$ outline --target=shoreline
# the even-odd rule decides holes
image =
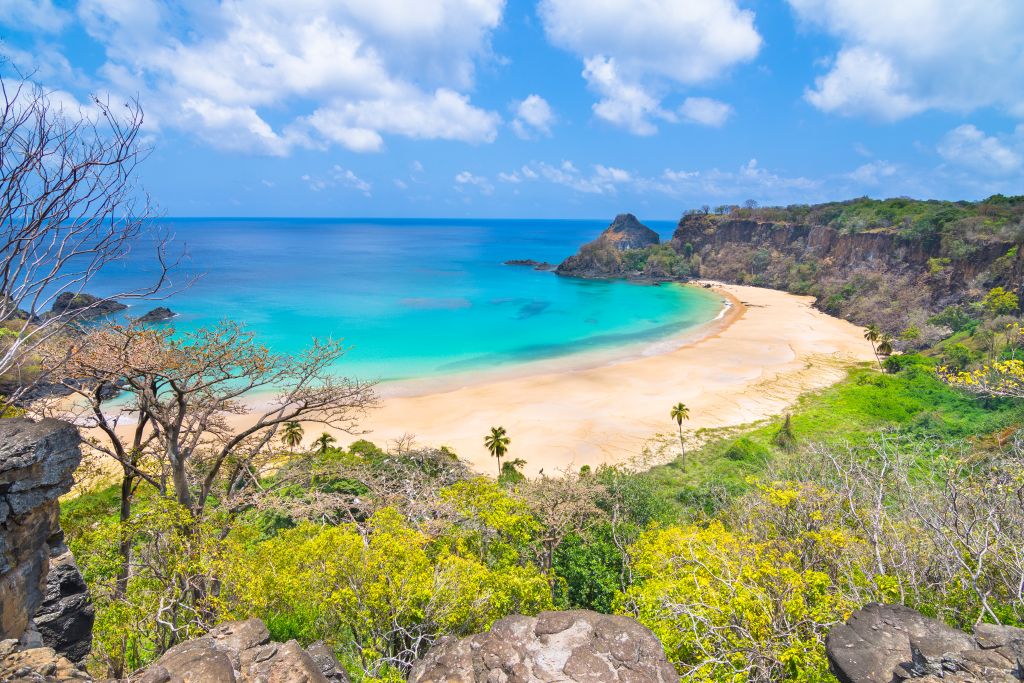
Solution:
[[[714,318],[662,338],[628,342],[622,345],[597,348],[552,357],[499,365],[495,368],[467,370],[424,377],[381,381],[375,387],[380,398],[410,398],[452,391],[501,381],[520,379],[553,373],[569,373],[606,367],[667,353],[714,333],[721,327],[731,324],[735,316],[742,314],[742,303],[728,292],[718,288],[716,282],[702,281],[664,283],[673,286],[702,288],[705,282],[712,285],[709,290],[721,298],[721,308]]]
[[[682,400],[690,409],[691,419],[684,424],[685,431],[742,425],[782,414],[805,392],[822,389],[842,379],[853,364],[874,360],[859,327],[812,308],[813,298],[768,289],[698,280],[695,285],[709,284],[731,304],[721,317],[677,339],[666,350],[589,367],[533,372],[461,386],[443,387],[434,382],[431,392],[408,395],[381,394],[382,403],[361,421],[361,435],[334,433],[342,447],[362,437],[383,447],[412,434],[417,445],[448,446],[479,473],[494,474],[497,465],[483,447],[483,438],[491,426],[504,425],[512,440],[507,457],[526,459],[525,474],[554,473],[564,468],[628,462],[649,457],[651,449],[676,430],[669,416],[669,407]],[[320,428],[311,426],[307,438]],[[246,416],[236,416],[242,425]]]

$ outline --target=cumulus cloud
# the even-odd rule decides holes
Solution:
[[[15,27],[21,30],[30,29],[50,33],[59,31],[72,20],[72,15],[68,12],[55,6],[51,0],[3,0],[0,4],[0,23]]]
[[[863,164],[847,174],[850,180],[865,186],[878,186],[883,180],[894,177],[898,169],[896,165],[884,160],[878,160]]]
[[[554,114],[548,102],[542,97],[536,94],[531,94],[524,99],[514,104],[515,117],[512,123],[513,130],[521,139],[528,139],[535,134],[550,135],[552,126],[555,119]]]
[[[103,46],[107,59],[96,75],[110,90],[143,95],[152,122],[189,130],[216,147],[282,155],[299,146],[321,148],[335,143],[356,152],[379,151],[388,135],[479,143],[494,140],[501,116],[472,104],[468,95],[478,62],[490,55],[489,37],[501,20],[505,0],[441,0],[425,4],[416,0],[384,0],[372,4],[356,0],[293,0],[286,4],[270,0],[230,0],[211,6],[193,2],[174,7],[155,0],[80,0],[77,15],[88,34]],[[18,6],[48,4],[19,0]],[[9,19],[0,10],[0,22]]]
[[[579,56],[584,62],[584,78],[601,99],[594,106],[594,112],[600,118],[640,135],[656,132],[656,120],[675,121],[678,117],[662,108],[661,101],[667,89],[705,83],[718,78],[735,65],[752,60],[758,53],[762,40],[754,25],[754,12],[739,9],[734,0],[604,0],[541,0],[539,10],[547,36],[552,43]]]
[[[457,173],[454,179],[456,183],[456,190],[463,186],[475,186],[482,193],[487,195],[492,194],[494,190],[494,186],[486,177],[475,175],[467,170]]]
[[[733,113],[733,108],[728,104],[714,99],[703,97],[687,97],[679,108],[679,112],[684,121],[715,127],[721,127]]]
[[[355,174],[352,170],[344,168],[339,165],[333,165],[327,174],[323,176],[304,175],[300,178],[314,191],[320,191],[337,187],[346,187],[362,193],[367,197],[371,196],[372,185]]]
[[[964,124],[950,131],[943,137],[938,146],[938,151],[943,158],[950,162],[987,175],[1005,175],[1020,171],[1024,162],[1020,149],[1024,131],[1024,126],[1020,126],[1014,139],[1004,141],[994,136],[988,135],[972,124]]]
[[[1020,48],[1020,37],[1024,32],[1024,4],[1016,0],[990,0],[983,9],[960,0],[909,0],[901,3],[888,0],[788,0],[798,18],[811,27],[821,29],[839,39],[840,46],[825,71],[806,92],[806,99],[820,110],[847,115],[865,115],[884,120],[896,120],[930,109],[964,112],[987,106],[998,106],[1024,117],[1024,52]]]

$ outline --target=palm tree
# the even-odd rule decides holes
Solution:
[[[510,439],[507,435],[506,431],[504,427],[499,426],[497,427],[492,427],[489,434],[485,438],[483,443],[492,456],[497,458],[498,464],[498,475],[500,478],[501,472],[501,457],[506,454],[510,443]]]
[[[679,433],[679,437],[681,449],[681,455],[685,463],[685,447],[683,435],[681,427],[683,420],[689,419],[689,411],[687,406],[684,403],[680,402],[671,408],[670,416],[677,422]]]
[[[284,423],[281,437],[281,441],[292,450],[298,447],[301,443],[303,436],[303,428],[300,422],[296,421],[289,421]]]
[[[332,444],[336,442],[335,437],[324,431],[313,443],[318,446],[317,450],[319,454],[325,454]]]
[[[870,324],[865,328],[864,337],[871,345],[880,369],[882,369],[882,363],[880,359],[878,342],[885,336],[876,324]],[[888,345],[891,353],[891,340]]]

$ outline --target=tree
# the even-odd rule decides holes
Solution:
[[[1010,315],[1016,313],[1019,309],[1019,302],[1018,297],[1014,292],[1005,290],[1003,287],[995,287],[986,294],[982,301],[982,305],[993,317],[1001,315]]]
[[[501,458],[506,454],[511,441],[506,432],[504,427],[499,426],[497,427],[492,427],[490,432],[485,438],[483,443],[492,456],[497,458],[498,466],[498,476],[501,477]]]
[[[58,342],[82,320],[96,317],[111,300],[149,297],[169,285],[168,237],[152,227],[153,210],[135,183],[135,171],[148,152],[138,143],[144,115],[137,102],[127,102],[120,111],[95,97],[88,112],[65,111],[47,92],[26,82],[15,83],[0,79],[0,327],[7,330],[0,341],[0,376],[7,396],[0,400],[5,406],[16,402],[57,369],[40,364],[35,356],[43,345]],[[137,244],[152,244],[156,263],[153,277],[147,284],[98,297],[83,297],[83,289],[110,263],[123,260]],[[48,359],[60,363],[67,355],[51,353]]]
[[[313,443],[317,446],[318,453],[325,454],[328,450],[337,440],[330,434],[324,431]]]
[[[82,412],[71,412],[64,402],[41,408],[49,414],[78,422],[83,427],[98,429],[105,437],[92,442],[96,448],[119,462],[128,478],[141,478],[165,494],[169,485],[177,501],[198,519],[202,517],[207,500],[217,486],[222,507],[256,481],[261,470],[278,454],[270,447],[279,429],[291,421],[312,422],[352,434],[365,411],[376,404],[372,384],[338,376],[335,365],[346,351],[339,341],[313,342],[311,347],[295,356],[274,354],[237,323],[228,322],[182,334],[137,326],[110,325],[93,330],[76,341],[60,383],[81,400]],[[143,426],[141,435],[127,444],[119,425],[127,420]],[[127,393],[128,400],[114,410],[103,405],[112,388]],[[259,410],[245,403],[261,392],[273,392],[269,398],[260,395]]]
[[[685,460],[685,446],[684,439],[681,427],[683,420],[689,419],[689,411],[687,406],[683,403],[679,402],[670,410],[670,417],[677,422],[678,431],[681,450],[681,457]]]
[[[880,355],[880,348],[879,343],[884,336],[880,329],[876,324],[872,323],[865,328],[864,335],[864,339],[870,343],[880,369],[882,369],[882,363]]]
[[[757,201],[752,199],[749,199],[744,201],[744,207],[748,209],[756,209],[759,205]]]
[[[300,445],[303,437],[303,428],[300,422],[296,421],[284,422],[281,440],[285,445],[294,450]]]

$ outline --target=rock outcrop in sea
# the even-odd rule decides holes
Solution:
[[[593,241],[582,246],[578,253],[565,259],[555,270],[558,274],[567,276],[597,278],[622,276],[626,274],[626,269],[623,264],[621,253],[629,250],[646,248],[660,243],[660,236],[637,219],[633,214],[625,213],[617,216],[608,227]]]
[[[50,315],[61,315],[77,311],[82,317],[91,318],[110,315],[127,309],[126,305],[113,300],[105,299],[86,293],[64,292],[55,299],[51,309]]]
[[[161,306],[153,309],[136,320],[136,322],[143,324],[150,324],[169,320],[177,315],[169,308]]]
[[[1005,683],[1018,683],[1024,679],[1024,629],[980,623],[975,626],[973,635],[959,631],[905,606],[870,604],[853,613],[846,623],[833,627],[826,639],[826,652],[832,671],[841,683],[886,683],[915,680],[931,683],[972,683],[986,681]]]
[[[599,683],[677,683],[680,678],[667,659],[661,643],[650,630],[628,617],[605,615],[590,611],[544,612],[535,617],[514,615],[495,622],[490,631],[465,638],[442,638],[414,665],[408,683],[492,683],[496,682],[541,683],[552,681]]]

